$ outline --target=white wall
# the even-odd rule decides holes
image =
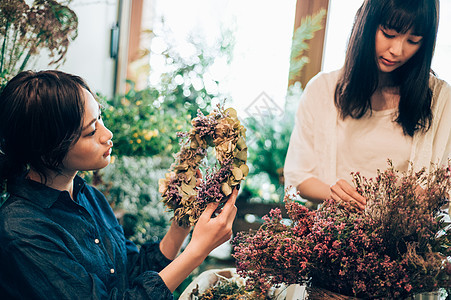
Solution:
[[[115,66],[114,60],[110,58],[110,29],[116,23],[117,15],[117,7],[119,0],[73,0],[69,6],[77,14],[79,22],[78,29],[78,36],[75,41],[69,45],[66,61],[59,69],[59,70],[81,76],[86,80],[93,91],[98,92],[109,97],[113,95],[114,71]],[[55,68],[47,65],[50,60],[44,51],[33,68],[39,70],[44,69]]]
[[[436,72],[437,76],[445,80],[451,84],[451,41],[450,37],[451,35],[451,0],[440,0],[440,16],[439,27],[437,37],[435,52],[432,63],[432,69]]]

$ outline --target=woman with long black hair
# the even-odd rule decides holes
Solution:
[[[286,185],[296,187],[302,197],[317,203],[329,198],[348,202],[363,209],[367,200],[357,193],[352,184],[351,172],[359,172],[367,178],[374,177],[379,169],[386,169],[389,158],[397,170],[406,171],[412,166],[416,169],[427,167],[432,163],[447,164],[451,150],[451,87],[432,72],[431,66],[438,26],[439,0],[365,0],[357,12],[347,48],[345,63],[342,69],[329,73],[319,73],[306,86],[299,105],[284,168]]]

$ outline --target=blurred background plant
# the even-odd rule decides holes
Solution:
[[[284,108],[279,110],[284,112],[280,115],[271,113],[263,115],[255,115],[247,117],[244,123],[247,129],[248,151],[249,155],[248,162],[250,168],[250,172],[247,178],[242,185],[240,197],[241,201],[249,201],[253,203],[282,203],[285,193],[283,173],[283,168],[291,134],[294,124],[294,119],[298,103],[302,93],[302,88],[299,75],[304,65],[309,62],[305,54],[309,47],[306,42],[314,37],[315,32],[319,31],[322,27],[322,22],[326,14],[326,10],[320,10],[319,12],[302,20],[301,24],[295,31],[293,37],[290,59],[290,71],[288,80],[289,84]]]
[[[165,40],[164,51],[153,51],[152,48],[142,50],[142,56],[147,57],[145,61],[140,61],[145,65],[134,68],[151,75],[151,77],[158,76],[157,80],[149,81],[144,88],[138,88],[134,81],[128,81],[128,92],[124,95],[119,95],[110,99],[100,96],[100,100],[104,106],[103,116],[105,123],[114,134],[114,154],[119,157],[124,156],[150,156],[154,155],[169,156],[179,151],[178,139],[176,133],[190,129],[190,121],[197,115],[198,110],[207,115],[220,101],[225,101],[226,95],[220,93],[218,89],[218,81],[212,78],[210,70],[216,61],[223,58],[230,61],[233,45],[233,32],[224,30],[219,41],[212,46],[207,46],[201,37],[192,37],[185,43],[184,48],[191,48],[190,55],[182,55],[183,50],[178,45],[179,41],[173,40],[171,32],[163,29],[160,36],[150,32],[154,41]],[[156,71],[149,63],[149,55],[151,59],[156,56],[165,62]],[[162,23],[164,27],[164,19]]]
[[[0,3],[0,89],[5,85],[7,81],[18,73],[30,67],[33,63],[35,58],[46,51],[51,59],[49,65],[57,67],[63,63],[69,45],[77,36],[78,19],[74,11],[69,8],[70,0],[66,1],[46,0],[36,0],[29,6],[25,0],[2,0]]]
[[[246,118],[247,138],[249,142],[249,153],[248,162],[250,168],[250,172],[247,178],[242,185],[242,191],[240,197],[248,199],[246,201],[253,203],[282,203],[285,193],[284,188],[283,167],[292,129],[294,124],[294,116],[299,98],[302,93],[299,82],[290,87],[283,112],[282,116],[270,115],[264,117],[266,118],[250,117]]]
[[[179,131],[183,131],[187,129],[190,121],[190,114],[185,110],[177,110],[169,105],[164,100],[161,104],[158,99],[164,99],[156,89],[150,87],[143,90],[137,91],[133,82],[129,82],[130,89],[124,96],[120,96],[110,99],[100,96],[99,100],[103,106],[102,116],[106,125],[114,134],[114,143],[113,154],[119,157],[126,156],[143,157],[155,155],[166,156],[170,156],[172,152],[178,150],[178,140],[175,133]]]

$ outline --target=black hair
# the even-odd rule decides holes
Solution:
[[[90,91],[89,87],[83,79],[77,76],[53,70],[39,72],[27,71],[21,72],[8,82],[0,95],[0,180],[16,177],[24,173],[31,168],[47,181],[47,170],[58,172],[63,160],[72,144],[77,141],[81,134],[85,107],[83,89]]]
[[[371,97],[378,86],[378,68],[375,53],[375,38],[377,30],[381,26],[388,29],[393,29],[400,33],[405,33],[411,29],[415,35],[422,36],[422,43],[418,51],[403,65],[394,71],[395,84],[399,87],[400,98],[397,121],[402,127],[405,134],[411,136],[419,129],[425,131],[429,129],[432,118],[431,104],[432,100],[432,92],[429,87],[429,80],[431,72],[431,64],[435,46],[438,24],[439,4],[438,0],[365,0],[357,13],[348,43],[344,67],[337,84],[335,92],[335,104],[340,113],[340,117],[344,119],[348,116],[358,119],[364,116],[371,107]]]

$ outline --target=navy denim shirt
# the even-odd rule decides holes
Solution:
[[[171,262],[160,252],[158,243],[143,245],[140,250],[131,242],[125,239],[122,228],[117,221],[106,199],[99,191],[85,183],[78,175],[74,181],[74,202],[67,191],[59,191],[28,179],[17,179],[8,183],[9,198],[0,208],[0,299],[173,299],[172,295],[157,272]]]

